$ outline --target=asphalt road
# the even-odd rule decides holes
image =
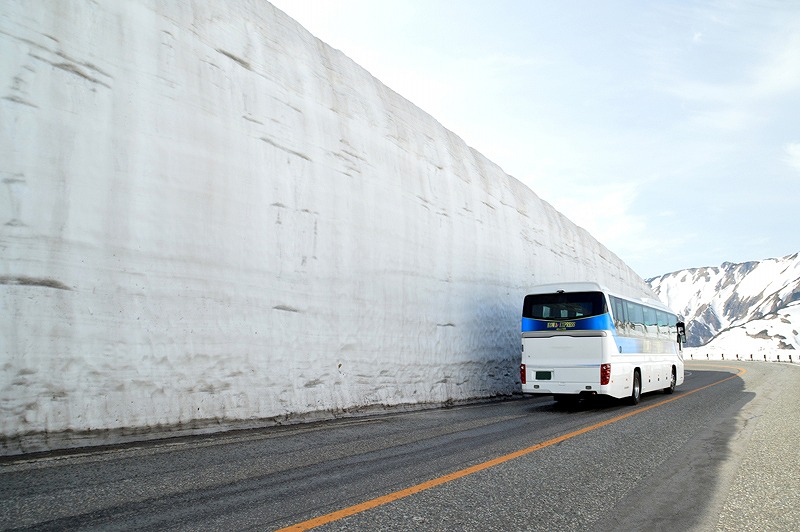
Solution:
[[[522,398],[458,407],[173,440],[60,455],[25,457],[0,463],[0,527],[71,530],[167,529],[186,530],[273,530],[300,524],[299,529],[317,524],[319,530],[800,530],[800,445],[800,367],[765,363],[697,363],[688,365],[686,381],[673,395],[647,394],[637,408],[602,399],[562,408],[548,398]]]

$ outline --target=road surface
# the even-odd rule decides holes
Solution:
[[[688,363],[685,383],[672,395],[648,394],[636,408],[608,400],[595,400],[567,408],[547,398],[522,398],[441,409],[170,440],[63,454],[4,459],[0,466],[0,528],[73,529],[277,530],[281,528],[331,530],[795,530],[800,529],[800,444],[800,367],[766,363],[712,363]]]

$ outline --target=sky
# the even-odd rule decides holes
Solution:
[[[390,0],[270,0],[324,42],[348,56],[389,87],[404,96],[598,239],[644,278],[688,268],[781,257],[800,250],[800,1],[692,1]]]

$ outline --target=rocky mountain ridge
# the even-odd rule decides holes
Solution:
[[[656,294],[687,321],[688,347],[702,347],[708,350],[744,353],[771,352],[800,349],[800,252],[785,257],[738,263],[725,262],[718,267],[707,267],[682,270],[646,280]]]

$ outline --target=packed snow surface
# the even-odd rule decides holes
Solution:
[[[340,413],[364,406],[443,402],[511,393],[518,385],[520,306],[527,287],[542,282],[594,280],[616,290],[653,296],[641,279],[605,247],[430,117],[266,2],[152,2],[1,3],[0,10],[0,73],[3,77],[0,212],[0,433],[7,450],[23,436],[104,430],[146,431],[229,426],[241,421],[295,419],[314,412]]]

